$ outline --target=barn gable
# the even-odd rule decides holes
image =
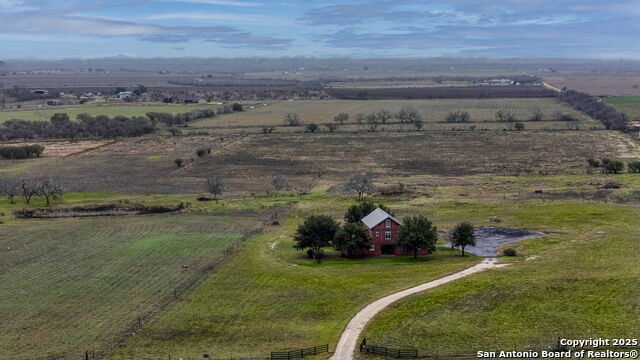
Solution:
[[[377,208],[368,215],[364,217],[361,221],[370,229],[374,228],[374,227],[387,219],[390,219],[402,226],[402,223],[396,218],[379,208]]]

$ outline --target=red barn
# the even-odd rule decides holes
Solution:
[[[369,229],[372,241],[372,246],[368,249],[364,249],[360,254],[367,256],[396,255],[407,255],[396,243],[396,241],[402,225],[401,221],[378,207],[372,212],[361,220],[365,226]],[[419,250],[418,255],[425,255],[429,254],[428,250]]]

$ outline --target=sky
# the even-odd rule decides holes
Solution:
[[[275,57],[296,56],[319,57],[414,57],[471,56],[505,58],[547,58],[640,59],[640,0],[491,0],[452,0],[430,1],[408,0],[344,0],[339,2],[314,0],[82,0],[0,0],[0,59],[30,59],[93,58],[123,56],[146,58],[151,57]]]

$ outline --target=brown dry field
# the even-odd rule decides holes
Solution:
[[[142,194],[165,193],[202,193],[204,180],[210,174],[225,175],[228,189],[226,195],[233,196],[267,192],[272,174],[284,174],[292,189],[304,189],[319,179],[336,184],[359,172],[370,172],[379,177],[425,175],[455,176],[473,174],[513,175],[547,173],[584,173],[587,157],[634,158],[639,146],[623,134],[607,131],[560,131],[556,132],[532,131],[443,131],[420,133],[301,133],[215,137],[211,136],[194,136],[176,137],[154,136],[123,140],[72,156],[48,156],[35,160],[0,161],[0,175],[29,176],[49,175],[60,178],[68,191],[100,191]],[[195,159],[184,168],[176,168],[174,158]],[[197,158],[195,150],[208,147],[212,149],[212,154],[204,158]]]
[[[553,74],[544,76],[544,80],[551,85],[560,88],[566,87],[572,89],[588,93],[595,96],[613,96],[636,95],[640,95],[640,75],[634,74],[577,74],[563,75]]]

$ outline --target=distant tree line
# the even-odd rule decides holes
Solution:
[[[625,130],[628,123],[628,119],[626,114],[618,112],[612,107],[588,94],[572,90],[568,90],[559,94],[558,97],[560,100],[564,101],[576,109],[583,112],[596,119],[602,122],[608,130]]]
[[[36,157],[40,157],[45,149],[44,146],[38,145],[24,145],[22,146],[6,146],[0,147],[0,157],[7,159],[24,159]]]
[[[243,111],[242,104],[234,104],[229,106],[225,106],[216,110],[211,109],[199,110],[174,115],[169,113],[150,112],[143,116],[128,117],[120,115],[109,117],[105,115],[94,116],[84,113],[76,115],[77,121],[72,121],[66,113],[57,113],[52,116],[49,121],[32,121],[16,119],[9,120],[0,125],[0,140],[57,139],[100,138],[133,137],[140,136],[154,132],[158,123],[163,124],[170,128],[184,124],[188,122],[221,114],[231,113],[235,111]]]
[[[88,114],[79,114],[77,117],[78,121],[71,121],[68,115],[64,113],[53,114],[49,122],[43,121],[31,121],[15,119],[7,121],[0,126],[0,140],[31,139],[56,139],[67,138],[71,139],[93,137],[113,138],[116,137],[132,137],[139,136],[153,132],[155,128],[154,124],[145,117],[133,117],[131,118],[119,115],[112,118],[102,115],[94,117]]]

